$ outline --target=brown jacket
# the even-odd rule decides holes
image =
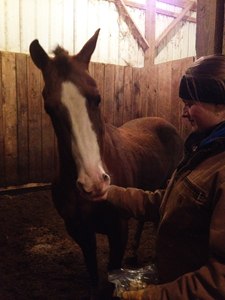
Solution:
[[[197,151],[185,160],[174,174],[166,191],[159,191],[152,192],[139,190],[134,188],[123,188],[112,186],[109,191],[109,200],[126,212],[130,217],[141,218],[152,221],[158,224],[158,229],[156,251],[160,280],[160,284],[146,291],[142,299],[161,300],[219,300],[225,299],[225,138],[221,138]]]

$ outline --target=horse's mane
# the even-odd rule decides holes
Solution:
[[[63,48],[58,45],[53,52],[55,55],[55,62],[57,66],[57,68],[60,74],[64,77],[66,77],[69,72],[70,72],[71,68],[70,57],[68,51],[67,51]]]
[[[68,51],[65,50],[65,49],[58,45],[53,52],[54,53],[56,57],[61,56],[67,56],[68,55]]]

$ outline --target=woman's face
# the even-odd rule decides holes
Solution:
[[[216,125],[222,121],[224,120],[224,119],[218,111],[217,106],[214,104],[210,104],[197,101],[187,100],[183,100],[184,104],[183,112],[182,117],[187,119],[190,123],[192,128],[192,131],[200,132],[210,128]]]

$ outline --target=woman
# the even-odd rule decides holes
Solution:
[[[153,192],[130,188],[123,188],[112,185],[102,199],[107,199],[131,217],[142,218],[155,222],[158,226],[156,248],[159,277],[159,284],[149,286],[145,289],[134,292],[123,292],[123,299],[178,300],[216,300],[225,299],[225,57],[221,55],[213,55],[199,59],[187,70],[180,83],[180,96],[184,103],[183,115],[191,124],[192,132],[186,140],[184,158],[173,175],[168,186],[165,191],[159,190]]]

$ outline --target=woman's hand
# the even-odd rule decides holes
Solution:
[[[80,191],[81,196],[88,200],[93,201],[102,201],[107,200],[108,194],[108,192],[110,188],[110,186],[109,186],[103,191],[99,192],[95,193],[96,192],[91,192],[87,193],[83,191]]]

